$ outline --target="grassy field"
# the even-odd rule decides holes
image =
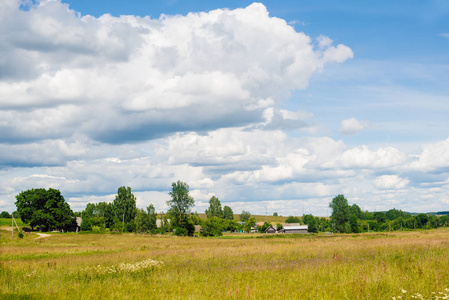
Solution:
[[[17,238],[3,228],[0,232],[0,275],[1,299],[142,299],[166,298],[171,299],[389,299],[400,296],[404,299],[411,299],[421,293],[423,299],[439,299],[434,296],[449,294],[449,229],[443,229],[424,231],[325,236],[321,235],[266,235],[252,234],[214,238],[198,238],[125,234],[53,234],[49,237],[40,238],[34,233],[26,234],[24,239]]]
[[[0,227],[11,227],[12,218],[0,218]],[[15,218],[15,222],[16,221],[18,226],[23,226],[27,224],[24,224],[20,218]]]

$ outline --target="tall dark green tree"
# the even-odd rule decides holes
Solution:
[[[337,232],[346,232],[346,224],[348,223],[350,215],[350,208],[347,200],[343,195],[339,195],[334,198],[333,198],[331,204],[330,202],[329,206],[332,210],[331,220],[334,225]]]
[[[212,196],[209,201],[209,207],[205,212],[208,218],[214,217],[223,218],[223,211],[221,205],[221,204],[218,198],[214,196]]]
[[[39,189],[33,189],[21,192],[17,195],[15,204],[23,222],[29,224],[32,228],[39,227],[41,230],[46,231],[56,229],[68,230],[74,227],[75,223],[74,214],[69,205],[61,194],[59,190],[50,188],[47,190],[41,188]]]
[[[358,226],[357,216],[355,214],[351,214],[350,217],[349,223],[350,223],[351,232],[354,233],[359,233],[360,231],[359,224]]]
[[[350,206],[350,211],[351,215],[355,215],[357,219],[363,220],[364,219],[364,215],[362,211],[358,205],[356,204],[354,204]]]
[[[234,220],[234,215],[232,210],[231,207],[227,206],[224,206],[223,211],[223,218],[227,220]]]
[[[240,221],[243,222],[247,222],[251,217],[251,215],[249,211],[246,211],[244,209],[240,215]]]
[[[172,189],[169,193],[171,199],[166,202],[170,208],[168,214],[170,215],[172,228],[173,227],[187,228],[191,226],[188,223],[188,215],[191,209],[194,205],[194,199],[189,194],[189,187],[187,183],[178,180],[177,182],[172,183]]]
[[[136,199],[132,192],[130,187],[123,187],[118,188],[118,192],[113,202],[113,208],[115,217],[117,222],[124,222],[125,224],[129,223],[135,219],[136,213]]]

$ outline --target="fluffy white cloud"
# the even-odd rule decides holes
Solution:
[[[405,163],[408,157],[403,153],[396,149],[391,147],[381,148],[375,151],[371,151],[367,146],[362,146],[360,147],[356,147],[346,151],[341,155],[340,161],[342,166],[346,168],[387,168],[397,166]]]
[[[413,208],[425,207],[429,195],[443,200],[449,189],[447,175],[437,183],[435,179],[424,178],[425,182],[420,182],[420,173],[411,167],[418,159],[410,161],[405,154],[394,148],[380,148],[372,151],[367,146],[350,148],[343,143],[329,138],[292,138],[280,131],[252,130],[232,128],[216,130],[204,135],[193,133],[180,133],[168,138],[143,144],[129,145],[124,149],[120,146],[113,146],[110,150],[115,154],[114,158],[83,159],[71,160],[64,165],[35,168],[17,168],[16,172],[0,172],[0,179],[6,188],[0,189],[0,198],[7,199],[9,204],[13,203],[15,195],[22,190],[35,187],[51,187],[60,189],[75,209],[82,209],[89,202],[110,201],[119,186],[131,186],[138,199],[139,208],[153,203],[160,210],[166,210],[165,202],[172,182],[182,180],[188,183],[196,200],[195,210],[203,212],[211,195],[216,195],[222,202],[230,205],[237,212],[241,209],[249,210],[253,213],[265,213],[261,203],[269,203],[274,210],[285,211],[284,203],[290,203],[292,209],[300,209],[302,205],[311,212],[325,214],[328,203],[335,195],[343,193],[350,201],[368,209],[380,209],[409,206],[408,199],[414,198]],[[425,157],[424,153],[433,149],[428,147],[416,157]],[[413,173],[411,179],[407,174],[411,169]],[[381,173],[390,175],[377,175]]]
[[[355,118],[351,118],[349,119],[343,120],[341,123],[341,127],[339,131],[339,133],[347,135],[350,135],[355,134],[362,130],[367,128],[371,124],[367,121],[360,121]]]
[[[0,192],[0,209],[14,211],[14,196],[22,190],[38,187],[59,188],[75,210],[81,210],[89,202],[112,201],[119,186],[130,186],[137,197],[139,208],[153,203],[158,210],[166,210],[165,204],[172,181],[181,180],[189,184],[199,212],[203,212],[211,195],[215,195],[238,212],[243,209],[262,214],[266,208],[285,214],[308,212],[325,215],[331,198],[342,193],[366,209],[386,209],[388,205],[405,204],[412,194],[415,208],[424,207],[429,200],[427,191],[441,203],[447,201],[449,156],[449,139],[424,146],[422,152],[409,154],[392,147],[352,146],[326,136],[304,137],[304,132],[317,134],[321,127],[311,122],[312,113],[279,108],[293,91],[306,88],[312,74],[322,71],[326,64],[341,63],[353,56],[351,49],[343,45],[335,45],[331,39],[322,35],[315,40],[289,26],[284,20],[270,16],[264,6],[256,3],[244,8],[232,10],[222,9],[179,16],[163,16],[157,19],[128,16],[81,16],[59,1],[42,1],[32,5],[26,11],[19,9],[19,0],[0,1]],[[368,127],[370,123],[352,118],[342,122],[340,134],[354,134]]]
[[[411,164],[411,169],[415,170],[430,171],[447,170],[449,167],[449,138],[435,143],[423,145],[422,153],[418,155],[418,159]]]
[[[409,181],[406,177],[405,179],[401,178],[397,175],[384,175],[379,177],[374,180],[374,184],[376,188],[383,190],[397,189],[401,189],[405,187],[409,182]]]
[[[154,19],[129,16],[114,17],[107,15],[99,17],[81,16],[59,1],[42,1],[30,7],[27,11],[19,9],[20,0],[8,0],[3,4],[0,19],[0,42],[2,53],[0,64],[0,109],[6,121],[1,124],[2,139],[14,142],[26,140],[70,137],[73,133],[84,134],[96,140],[115,143],[132,140],[138,141],[156,138],[176,131],[203,130],[247,124],[262,121],[264,110],[287,96],[290,90],[305,88],[311,75],[321,70],[326,63],[342,62],[352,57],[352,51],[344,45],[333,46],[329,40],[315,50],[311,39],[303,33],[297,32],[282,19],[269,16],[265,6],[255,3],[245,8],[232,10],[219,9],[205,13],[191,13],[185,16],[163,16],[159,19]],[[289,122],[288,126],[303,127],[301,122]]]

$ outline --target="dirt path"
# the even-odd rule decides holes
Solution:
[[[50,237],[52,235],[50,234],[46,234],[44,233],[32,232],[35,233],[39,236],[34,239],[38,239],[46,237]],[[0,230],[12,231],[13,230],[9,227],[4,227],[0,228]]]
[[[46,237],[50,237],[52,235],[48,234],[34,232],[38,235],[40,235],[36,238],[34,239],[37,239]]]

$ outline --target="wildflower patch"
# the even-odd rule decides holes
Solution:
[[[433,292],[429,295],[425,296],[420,293],[408,293],[405,289],[401,289],[401,293],[399,295],[390,297],[393,300],[398,300],[413,299],[428,300],[432,300],[449,299],[449,288],[445,288],[444,292]]]
[[[100,265],[87,267],[81,270],[80,273],[88,277],[102,276],[118,274],[125,274],[144,273],[158,269],[162,268],[165,264],[161,261],[154,260],[150,259],[145,260],[133,264],[131,263],[122,263],[116,266],[104,266]]]

